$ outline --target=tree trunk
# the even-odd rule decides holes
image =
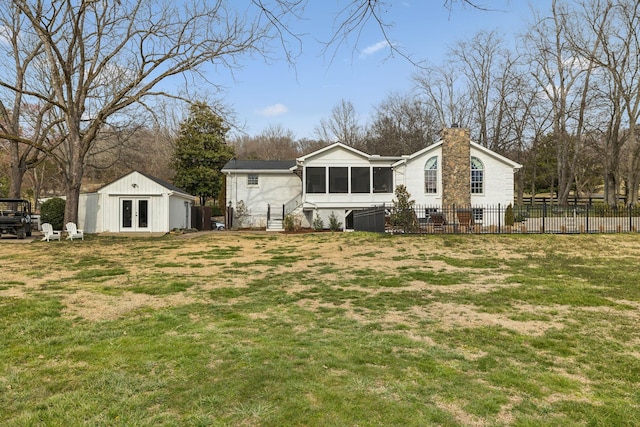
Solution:
[[[69,166],[68,172],[65,177],[66,196],[66,200],[64,220],[65,224],[68,222],[73,222],[78,224],[78,207],[83,175],[84,175],[84,159],[80,158],[70,164]]]
[[[605,175],[604,186],[605,198],[607,205],[611,206],[615,206],[617,203],[617,182],[616,175],[614,171],[609,170]]]
[[[21,198],[21,189],[24,175],[26,171],[26,165],[20,156],[18,143],[13,141],[9,143],[10,147],[10,187],[8,196],[11,198]]]

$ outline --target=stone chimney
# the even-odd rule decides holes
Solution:
[[[443,191],[442,198],[442,206],[446,209],[454,205],[460,208],[468,208],[471,204],[471,199],[470,176],[471,172],[470,157],[470,130],[453,125],[453,128],[444,128],[441,132],[441,137],[443,141],[442,148],[442,187]]]

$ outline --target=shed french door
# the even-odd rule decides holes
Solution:
[[[148,231],[149,223],[149,199],[121,199],[121,204],[120,227],[121,231]]]

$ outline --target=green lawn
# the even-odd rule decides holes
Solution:
[[[7,426],[620,426],[640,426],[640,235],[479,235],[389,236],[355,233],[327,233],[292,235],[221,232],[198,235],[151,238],[90,237],[85,241],[20,244],[0,240],[0,425]]]

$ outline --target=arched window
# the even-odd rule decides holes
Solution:
[[[471,194],[479,194],[484,193],[484,166],[481,160],[475,157],[471,157]]]
[[[438,160],[437,155],[428,159],[425,165],[425,193],[430,194],[437,193],[438,175]]]

